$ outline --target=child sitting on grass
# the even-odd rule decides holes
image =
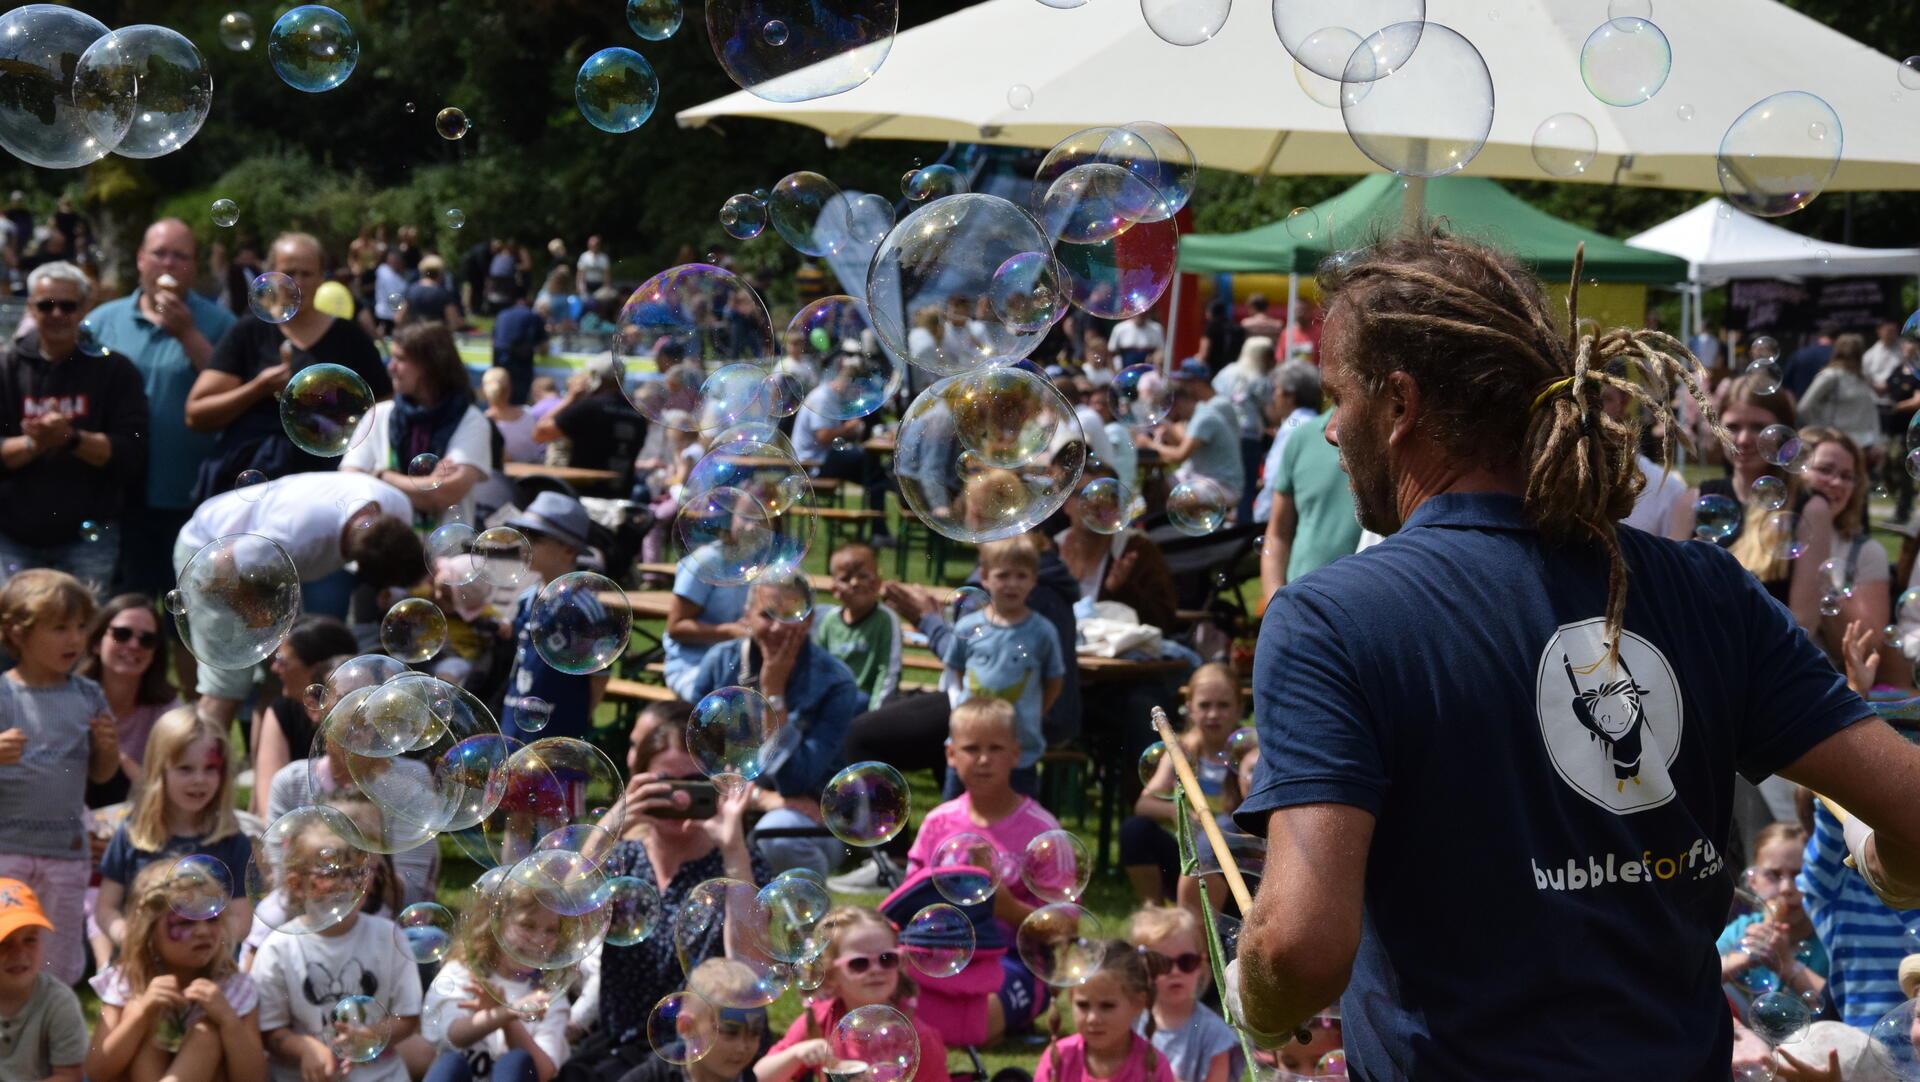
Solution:
[[[1152,1022],[1151,1039],[1155,1048],[1168,1059],[1177,1082],[1228,1082],[1241,1076],[1243,1061],[1236,1035],[1219,1016],[1198,1000],[1210,977],[1210,960],[1203,943],[1203,926],[1191,909],[1172,906],[1150,906],[1137,911],[1130,921],[1129,940],[1146,959],[1156,987],[1151,1013],[1141,1019],[1138,1027],[1144,1032],[1148,1020]]]
[[[19,880],[0,878],[0,1025],[11,1037],[0,1045],[0,1078],[80,1082],[88,1045],[88,1031],[82,1008],[73,991],[43,969],[43,945],[54,926],[44,913],[33,890]]]

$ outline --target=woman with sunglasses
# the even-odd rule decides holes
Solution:
[[[133,786],[142,781],[145,746],[153,724],[163,714],[181,703],[169,673],[167,640],[162,633],[153,599],[143,594],[131,593],[115,596],[101,608],[88,635],[87,652],[78,672],[100,684],[113,717],[119,740],[120,771],[108,781],[87,786],[87,806],[97,809],[128,800]]]

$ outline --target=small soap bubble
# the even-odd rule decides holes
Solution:
[[[712,1003],[694,991],[679,991],[663,997],[650,1012],[647,1025],[648,1040],[656,1056],[669,1063],[682,1066],[698,1062],[711,1051],[718,1031],[718,1012]]]
[[[772,957],[786,965],[797,964],[819,956],[827,943],[814,933],[821,920],[832,907],[832,898],[823,884],[809,877],[796,875],[780,875],[759,890],[755,901],[765,916],[765,944]]]
[[[1920,447],[1916,447],[1907,453],[1904,460],[1905,467],[1910,476],[1916,479],[1920,479]]]
[[[781,623],[794,624],[802,623],[812,616],[815,605],[815,594],[807,575],[803,572],[775,570],[755,578],[752,600],[765,606],[763,611]]]
[[[1780,364],[1773,357],[1756,357],[1750,361],[1745,370],[1746,375],[1753,378],[1753,392],[1759,395],[1770,395],[1778,392],[1783,384],[1784,376]]]
[[[462,109],[450,106],[442,109],[435,115],[435,131],[445,140],[454,141],[462,138],[471,130],[471,122]]]
[[[382,621],[380,631],[382,646],[389,655],[409,664],[424,663],[439,653],[446,643],[448,626],[445,616],[433,601],[420,597],[410,597],[397,602],[387,612]]]
[[[526,733],[536,733],[542,731],[550,721],[555,709],[553,704],[536,696],[525,696],[518,699],[514,720],[516,727]]]
[[[319,5],[302,5],[291,9],[277,19],[269,35],[269,59],[279,77],[295,89],[310,93],[324,92],[343,84],[355,69],[360,51],[358,39],[346,18],[334,9]]]
[[[983,613],[990,605],[990,596],[981,586],[963,585],[955,590],[943,608],[943,618],[959,637],[968,641],[978,641],[989,629],[984,616],[965,629],[960,626],[962,619],[976,613]]]
[[[251,282],[248,293],[249,306],[254,315],[265,323],[283,324],[292,319],[299,310],[301,302],[300,290],[291,277],[277,271],[269,271],[256,276]]]
[[[909,965],[926,977],[940,979],[956,976],[972,961],[977,939],[972,923],[964,913],[953,905],[936,903],[919,910],[901,931],[899,939],[902,952]]]
[[[164,605],[169,613],[177,616],[186,613],[186,603],[184,591],[176,589],[167,592],[164,599]]]
[[[1135,497],[1114,478],[1099,477],[1085,483],[1076,495],[1081,523],[1088,529],[1100,534],[1111,535],[1119,533],[1129,525]]]
[[[1717,543],[1731,537],[1739,527],[1741,516],[1740,505],[1727,495],[1708,494],[1698,497],[1695,507],[1695,536],[1702,540]]]
[[[423,452],[410,460],[407,469],[408,476],[413,480],[413,484],[421,491],[432,491],[440,487],[443,479],[436,472],[441,460],[438,456],[430,452]]]
[[[220,21],[218,31],[223,46],[231,51],[240,52],[249,52],[256,42],[255,24],[250,15],[241,11],[232,11],[223,16]]]
[[[525,536],[511,527],[499,526],[479,532],[472,540],[472,563],[480,578],[495,586],[510,587],[521,585],[529,573],[532,555],[531,544]]]
[[[1125,367],[1116,374],[1111,385],[1115,394],[1115,418],[1133,429],[1150,428],[1165,421],[1172,408],[1172,382],[1154,365],[1143,363]]]
[[[1257,730],[1250,726],[1243,726],[1236,729],[1229,737],[1226,748],[1226,754],[1229,765],[1237,768],[1245,757],[1259,751],[1259,738]]]
[[[1007,95],[1007,102],[1009,107],[1017,111],[1024,111],[1030,108],[1034,102],[1034,93],[1031,87],[1025,84],[1014,84],[1009,89]]]
[[[346,1062],[357,1064],[370,1063],[385,1051],[391,1037],[392,1023],[386,1007],[378,1000],[366,995],[350,995],[334,1003],[329,1015],[331,1031],[327,1036],[327,1043],[335,1055]]]
[[[239,207],[233,199],[221,198],[212,202],[210,210],[212,219],[216,225],[224,228],[233,226],[237,223],[239,216]]]
[[[768,222],[768,212],[765,203],[753,194],[741,193],[728,198],[721,209],[719,217],[720,222],[728,234],[736,239],[747,240],[758,237],[764,230]]]
[[[188,920],[201,921],[213,919],[223,914],[234,892],[234,875],[222,861],[208,854],[192,854],[175,860],[166,881],[165,892],[171,911]]]
[[[1794,993],[1775,990],[1764,993],[1753,1000],[1748,1009],[1748,1024],[1755,1034],[1772,1047],[1796,1040],[1812,1023],[1812,1013],[1804,1001]]]
[[[662,41],[671,38],[682,25],[683,13],[680,0],[627,0],[626,19],[630,28],[641,38],[651,41]]]
[[[1770,513],[1761,526],[1761,535],[1767,550],[1780,559],[1795,559],[1804,553],[1808,543],[1798,535],[1799,516],[1794,512],[1782,510]]]
[[[1020,879],[1032,894],[1048,902],[1077,902],[1089,884],[1093,863],[1086,845],[1075,835],[1063,829],[1055,829],[1041,833],[1030,840],[1021,858]]]
[[[768,739],[766,701],[756,689],[735,686],[717,689],[703,697],[694,707],[685,728],[685,742],[689,753],[702,773],[710,777],[723,774],[738,776],[750,782],[762,773],[761,753]]]
[[[782,239],[803,255],[826,257],[835,253],[838,236],[831,230],[821,228],[829,207],[843,202],[841,191],[830,179],[816,172],[799,171],[785,176],[774,188],[768,206],[771,223]]]
[[[912,1022],[896,1007],[886,1004],[869,1004],[849,1010],[835,1026],[833,1045],[849,1059],[866,1065],[866,1070],[859,1075],[863,1082],[904,1082],[914,1077],[920,1062],[920,1042]]]
[[[1318,213],[1314,208],[1302,206],[1289,211],[1285,223],[1288,234],[1296,240],[1311,241],[1317,238],[1321,229],[1321,221]]]
[[[786,23],[781,20],[775,19],[766,21],[762,29],[762,36],[766,43],[776,47],[785,45],[789,36],[789,31]]]
[[[1532,155],[1537,165],[1550,176],[1565,178],[1584,174],[1597,157],[1598,135],[1592,123],[1580,114],[1568,112],[1553,115],[1542,121],[1533,132]]]
[[[1672,66],[1672,47],[1665,34],[1653,23],[1644,18],[1624,16],[1610,19],[1594,30],[1583,44],[1580,56],[1581,75],[1591,94],[1600,101],[1613,107],[1631,107],[1647,101],[1658,93],[1669,76]]]
[[[968,190],[966,178],[952,166],[940,163],[910,171],[904,181],[904,193],[909,200],[922,201],[963,193]]]
[[[396,920],[410,956],[415,963],[425,965],[439,962],[445,958],[451,949],[456,921],[448,908],[433,902],[419,902],[405,907]]]
[[[995,843],[984,835],[969,830],[949,836],[938,845],[928,863],[938,873],[933,877],[936,888],[942,896],[957,905],[968,906],[982,904],[991,899],[1001,886],[1004,861]]]
[[[336,364],[313,364],[296,372],[281,393],[279,409],[283,429],[291,441],[302,450],[323,457],[339,457],[345,454],[361,421],[374,405],[374,396],[367,382],[352,369]]]
[[[1233,501],[1226,488],[1208,477],[1196,476],[1188,480],[1177,483],[1167,497],[1166,506],[1170,523],[1181,532],[1191,536],[1201,536],[1215,532],[1222,526],[1233,509]]]
[[[1786,482],[1777,476],[1769,474],[1757,478],[1750,487],[1749,500],[1768,510],[1778,510],[1784,507],[1788,498],[1788,488]]]
[[[852,847],[871,847],[885,843],[897,835],[908,823],[910,808],[909,786],[899,771],[886,763],[868,761],[852,764],[836,773],[823,789],[819,802],[825,823],[834,836]]]
[[[651,117],[659,100],[660,86],[658,77],[650,63],[636,51],[620,47],[600,49],[586,60],[577,72],[575,86],[576,104],[582,116],[595,128],[613,134],[632,132],[642,126]]]
[[[626,947],[635,945],[650,937],[658,925],[664,909],[659,889],[649,881],[629,876],[617,876],[607,880],[601,891],[603,901],[609,912],[606,942],[614,946]]]
[[[1920,56],[1909,56],[1902,61],[1897,70],[1897,77],[1901,86],[1912,90],[1920,90]]]
[[[1676,108],[1676,117],[1682,122],[1690,122],[1695,118],[1696,112],[1695,107],[1690,104],[1683,104]]]
[[[449,208],[444,213],[444,219],[448,227],[455,230],[461,229],[466,223],[466,214],[460,208]]]
[[[1098,971],[1105,960],[1104,931],[1098,918],[1077,904],[1066,902],[1045,905],[1035,910],[1024,919],[1016,933],[1015,946],[1017,954],[1035,976],[1050,987],[1063,989],[1075,987],[1086,982]]]
[[[994,312],[1013,332],[1022,333],[1045,330],[1067,312],[1068,296],[1061,283],[1059,265],[1049,252],[1026,252],[1013,254],[995,271],[987,295]]]
[[[1758,447],[1763,458],[1772,465],[1786,466],[1799,457],[1802,443],[1795,429],[1787,425],[1776,424],[1765,427],[1758,437]]]
[[[556,670],[573,675],[589,675],[605,669],[625,652],[631,631],[632,611],[624,591],[610,579],[592,572],[578,571],[560,576],[542,588],[527,612],[527,620],[537,654]]]
[[[1150,786],[1166,757],[1167,752],[1166,745],[1160,741],[1153,741],[1141,754],[1137,766],[1138,775],[1143,786]]]
[[[319,683],[311,683],[303,690],[302,703],[310,710],[323,711],[331,704],[331,696],[326,685]]]

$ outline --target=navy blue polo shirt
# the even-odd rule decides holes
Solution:
[[[1728,911],[1732,881],[1724,856],[1736,770],[1758,781],[1870,712],[1778,603],[1724,551],[1707,543],[1666,541],[1622,526],[1619,538],[1630,573],[1619,666],[1605,662],[1606,558],[1595,550],[1544,546],[1513,495],[1451,493],[1424,502],[1395,537],[1309,574],[1279,593],[1264,613],[1253,685],[1262,755],[1252,793],[1236,814],[1242,827],[1262,834],[1274,808],[1326,802],[1362,807],[1377,818],[1366,872],[1362,939],[1342,1009],[1349,1070],[1362,1079],[1726,1079],[1732,1035],[1714,944]]]

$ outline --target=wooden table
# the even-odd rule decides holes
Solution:
[[[570,484],[613,484],[622,480],[622,475],[614,471],[568,466],[553,466],[537,463],[508,462],[502,470],[509,478],[545,477],[564,481]]]
[[[1153,660],[1136,660],[1120,658],[1110,658],[1093,655],[1077,655],[1077,665],[1082,684],[1101,684],[1122,683],[1159,677],[1171,673],[1182,672],[1190,668],[1186,662],[1175,659]]]
[[[893,436],[875,436],[865,441],[862,446],[867,451],[883,455],[892,455],[897,449],[897,439]]]

